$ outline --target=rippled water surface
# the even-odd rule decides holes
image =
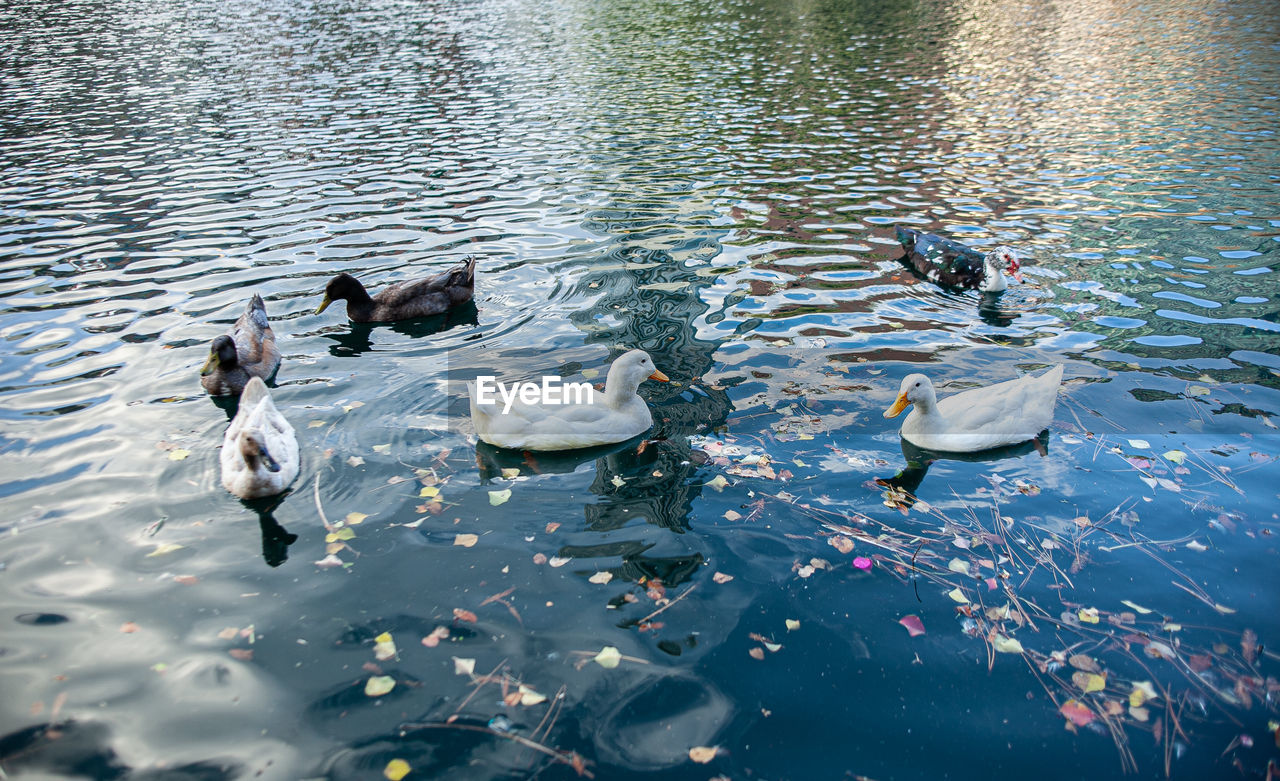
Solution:
[[[1277,755],[1276,427],[1280,422],[1280,141],[1280,9],[1272,2],[737,1],[531,2],[520,0],[361,2],[17,0],[0,7],[0,530],[0,776],[44,778],[377,778],[398,758],[419,778],[596,778],[1085,777],[1261,778]],[[642,387],[658,422],[647,440],[567,459],[477,450],[460,381],[483,373],[592,379],[628,348],[644,347],[673,382]],[[209,348],[256,292],[263,296],[284,356],[272,395],[299,433],[303,472],[283,501],[245,505],[220,488],[217,451],[234,404],[211,402],[196,376]],[[1054,364],[1068,367],[1054,423],[1041,443],[974,459],[921,460],[881,415],[905,374],[924,370],[947,393]],[[475,305],[442,318],[368,327],[347,322],[340,304],[313,315],[327,278],[345,270],[376,286],[441,270],[470,254],[480,258]],[[900,263],[894,224],[1019,250],[1028,280],[1000,297],[942,291]],[[622,653],[616,668],[591,661],[606,646]]]

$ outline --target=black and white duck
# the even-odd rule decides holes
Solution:
[[[1006,246],[998,246],[984,254],[975,249],[937,235],[897,225],[896,230],[897,239],[904,249],[904,260],[929,280],[940,286],[959,289],[974,289],[984,292],[996,293],[1007,289],[1006,272],[1021,282],[1020,263],[1014,250]]]

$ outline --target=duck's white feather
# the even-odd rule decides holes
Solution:
[[[233,494],[246,500],[283,493],[298,475],[300,466],[299,449],[294,429],[277,409],[265,385],[259,377],[250,378],[241,396],[237,413],[225,432],[220,458],[222,486]],[[265,450],[265,457],[258,454]]]
[[[555,404],[514,402],[508,410],[500,400],[495,404],[480,404],[475,383],[468,383],[472,420],[479,438],[492,445],[504,448],[549,451],[579,449],[624,441],[647,431],[653,422],[648,406],[637,394],[638,386],[647,378],[665,380],[665,375],[656,370],[648,354],[641,350],[632,350],[617,359],[609,370],[604,392],[593,392],[590,403]]]
[[[932,383],[923,374],[913,374],[904,379],[898,397],[915,406],[903,422],[900,433],[903,438],[922,448],[941,451],[970,452],[1020,443],[1034,438],[1051,423],[1058,390],[1065,366],[1057,365],[1040,376],[1027,376],[989,386],[967,390],[939,400],[935,399]]]

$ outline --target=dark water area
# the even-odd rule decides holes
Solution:
[[[406,761],[410,778],[1028,778],[1265,778],[1277,751],[1277,489],[1280,412],[1280,7],[1273,2],[740,1],[686,2],[152,2],[15,0],[0,7],[0,777],[13,778],[380,779]],[[477,447],[461,382],[482,373],[599,381],[616,355],[640,346],[673,381],[641,386],[657,421],[652,433],[614,448],[556,457]],[[218,452],[234,404],[209,400],[197,381],[210,341],[229,327],[254,292],[263,296],[284,357],[271,394],[299,434],[302,473],[284,498],[243,504],[219,485]],[[913,451],[883,416],[905,374],[926,372],[944,394],[1066,364],[1054,423],[1039,443],[963,459]],[[344,270],[376,287],[441,270],[471,254],[479,259],[474,306],[429,319],[375,326],[349,323],[340,304],[315,315],[326,280]],[[900,263],[895,224],[936,231],[977,247],[1015,246],[1028,280],[998,297],[939,290]]]

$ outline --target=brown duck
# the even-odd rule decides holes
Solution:
[[[282,358],[274,334],[269,324],[262,298],[255,294],[228,334],[220,335],[211,342],[209,355],[201,370],[201,386],[212,395],[239,395],[252,377],[269,380],[279,367]]]

